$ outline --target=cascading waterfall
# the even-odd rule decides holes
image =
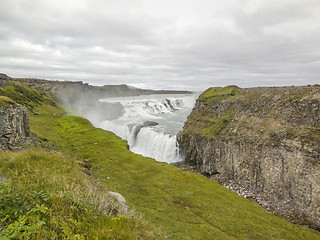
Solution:
[[[178,95],[146,95],[142,96],[111,98],[101,99],[100,102],[111,104],[121,104],[123,108],[122,115],[115,119],[103,121],[95,124],[104,129],[115,133],[115,134],[128,141],[131,151],[147,157],[151,157],[159,161],[171,163],[183,160],[179,153],[179,148],[176,139],[176,134],[182,129],[185,122],[195,103],[196,94],[180,94]]]

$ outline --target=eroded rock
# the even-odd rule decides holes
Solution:
[[[12,105],[6,106],[0,106],[0,149],[16,149],[18,144],[28,143],[32,142],[32,138],[29,126],[28,111],[26,107],[16,104]]]

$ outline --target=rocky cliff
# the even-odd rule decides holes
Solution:
[[[32,139],[29,127],[28,111],[27,108],[16,103],[9,98],[4,96],[0,96],[0,149],[4,150],[5,149],[17,149],[17,146],[27,143],[31,143]]]
[[[182,131],[178,136],[180,148],[185,155],[185,162],[190,165],[195,166],[204,174],[208,175],[230,189],[234,190],[246,197],[252,198],[269,210],[299,224],[305,224],[320,230],[320,86],[242,89],[233,86],[224,88],[210,88],[200,96]]]

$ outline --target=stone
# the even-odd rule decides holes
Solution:
[[[19,105],[12,106],[0,106],[0,149],[13,149],[15,145],[22,144],[27,144],[34,143],[34,140],[29,128],[29,124],[28,111],[26,107]]]
[[[115,205],[114,207],[118,212],[118,213],[122,214],[126,214],[128,211],[128,207],[125,199],[120,193],[116,192],[108,191],[108,195],[112,197],[115,201]]]

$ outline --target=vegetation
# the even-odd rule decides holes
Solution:
[[[216,101],[224,99],[237,95],[239,87],[232,85],[231,86],[223,87],[213,87],[208,89],[199,96],[199,101]]]
[[[142,221],[136,219],[129,214],[127,218],[122,212],[118,214],[117,206],[104,187],[85,174],[75,163],[75,159],[39,150],[37,151],[28,151],[15,153],[11,152],[2,152],[0,158],[1,174],[5,174],[8,180],[0,186],[0,216],[2,228],[2,239],[89,239],[99,238],[132,239],[140,236],[149,237]]]
[[[212,107],[211,103],[215,101],[227,100],[232,99],[238,97],[239,88],[236,86],[228,86],[226,87],[216,87],[210,88],[200,95],[198,99],[198,104],[202,104],[201,112],[192,112],[188,118],[184,128],[183,133],[186,137],[189,134],[196,134],[203,137],[207,138],[209,140],[222,131],[228,124],[231,120],[233,115],[233,110],[231,109],[222,115],[216,113],[212,111]]]
[[[25,106],[29,108],[27,109],[33,110],[37,105],[46,104],[55,105],[55,101],[53,100],[51,96],[44,92],[45,91],[31,89],[17,84],[12,84],[4,89],[0,87],[0,96],[5,96],[15,101],[15,102]]]
[[[238,136],[236,137],[251,139],[258,137],[273,144],[280,144],[280,139],[300,139],[304,142],[313,144],[319,141],[320,132],[317,126],[301,127],[297,127],[298,117],[293,117],[289,114],[296,116],[303,115],[300,111],[313,111],[311,105],[302,105],[310,98],[319,99],[319,95],[316,90],[316,85],[312,86],[292,89],[289,87],[285,88],[258,88],[248,90],[239,88],[235,86],[219,87],[210,88],[200,95],[196,104],[196,109],[193,110],[185,124],[182,135],[189,137],[194,134],[209,140],[218,135],[225,138]],[[304,106],[297,112],[297,104]],[[228,126],[228,130],[221,133]],[[241,132],[241,134],[234,134],[237,132]],[[233,121],[231,125],[228,124]]]
[[[0,152],[0,175],[8,179],[0,184],[0,214],[2,229],[2,239],[37,239],[153,239],[320,239],[319,232],[289,223],[285,220],[272,215],[255,203],[241,197],[199,174],[181,171],[176,167],[134,154],[127,149],[127,143],[111,133],[94,127],[84,118],[62,114],[63,110],[45,100],[41,103],[30,102],[39,115],[30,115],[31,130],[36,133],[43,148],[12,153],[8,152]],[[85,195],[91,188],[93,193],[102,192],[101,199],[106,195],[105,189],[121,193],[126,199],[130,209],[135,209],[135,218],[128,213],[124,216],[112,211],[110,205],[105,206],[106,211],[99,211],[100,201],[96,201],[92,195]],[[219,124],[223,126],[231,117],[224,116]],[[111,211],[112,215],[103,213]],[[85,167],[80,163],[86,163]]]
[[[232,118],[232,114],[226,114],[220,117],[211,117],[207,115],[204,116],[196,114],[192,114],[189,118],[186,126],[190,126],[191,122],[196,122],[196,125],[193,126],[192,132],[197,134],[208,139],[209,140],[210,139],[217,134],[219,134],[228,124],[231,120]],[[191,128],[185,128],[184,133],[185,134],[187,134],[190,129]]]
[[[11,106],[15,106],[17,105],[16,102],[15,102],[11,99],[5,96],[0,96],[0,107],[4,107],[6,108]]]

